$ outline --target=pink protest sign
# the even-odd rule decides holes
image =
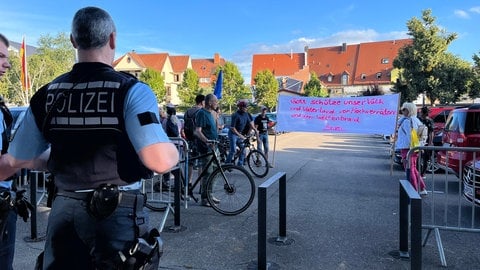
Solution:
[[[394,132],[398,108],[398,104],[399,94],[388,95],[360,97],[332,98],[297,97],[284,95],[279,95],[279,104],[277,114],[277,131],[301,131],[310,132],[343,133],[378,134],[390,134]]]

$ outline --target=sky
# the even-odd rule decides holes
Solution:
[[[254,54],[289,53],[302,53],[305,46],[316,48],[377,41],[408,38],[407,22],[415,17],[420,19],[423,10],[431,9],[437,25],[449,33],[457,33],[458,38],[449,45],[448,51],[471,63],[473,54],[480,54],[480,2],[476,0],[415,0],[393,1],[352,0],[336,1],[310,0],[297,1],[275,0],[266,1],[262,0],[209,0],[173,1],[151,0],[123,1],[99,0],[95,1],[83,0],[70,1],[52,0],[26,0],[18,1],[4,0],[0,13],[0,32],[12,41],[21,42],[24,35],[28,45],[36,46],[39,37],[47,35],[54,36],[60,33],[70,33],[71,21],[76,11],[82,7],[95,6],[105,9],[114,19],[117,29],[117,40],[116,59],[133,49],[138,53],[168,53],[172,55],[190,55],[192,59],[205,58],[212,58],[215,53],[237,65],[246,83],[250,82],[252,58]]]

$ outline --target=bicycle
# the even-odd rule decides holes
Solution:
[[[211,157],[200,173],[194,181],[192,185],[188,185],[187,191],[189,196],[198,202],[198,198],[194,196],[193,191],[207,173],[213,166],[213,171],[207,180],[206,187],[207,200],[214,210],[224,215],[236,215],[242,213],[252,204],[255,194],[255,183],[250,173],[242,167],[231,164],[222,164],[217,153],[214,149],[219,142],[214,140],[208,140],[209,143],[213,144],[212,150],[205,154],[201,154],[190,158],[191,161],[199,160],[207,157]],[[181,172],[182,184],[185,185],[185,173]]]
[[[267,160],[264,154],[260,151],[256,149],[253,143],[255,140],[255,136],[249,135],[244,141],[238,140],[237,143],[237,149],[232,159],[232,163],[235,164],[237,163],[240,156],[240,153],[246,149],[249,151],[245,155],[245,160],[251,172],[256,176],[260,178],[264,177],[268,174],[269,170],[269,165]],[[220,150],[222,160],[226,160],[226,156],[228,155],[229,147],[229,143],[222,142]]]

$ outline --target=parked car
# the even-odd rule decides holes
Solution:
[[[462,192],[464,197],[469,201],[473,202],[478,205],[480,205],[480,157],[475,160],[469,161],[465,164],[464,168],[463,179],[463,190]]]
[[[442,145],[446,147],[480,147],[480,104],[475,104],[468,107],[454,109],[450,112],[442,134]],[[467,162],[472,160],[473,156],[472,152],[440,151],[437,153],[437,162],[441,167],[454,173],[458,176]]]

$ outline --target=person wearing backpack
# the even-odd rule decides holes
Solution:
[[[184,124],[182,133],[184,134],[190,150],[189,153],[191,158],[198,155],[195,145],[195,136],[194,134],[196,126],[195,123],[195,118],[199,110],[204,107],[205,95],[201,94],[198,94],[195,99],[196,105],[186,111],[184,115]],[[194,162],[190,160],[188,168],[188,182],[191,186],[193,177],[192,177]]]
[[[418,130],[419,126],[423,126],[422,125],[421,121],[416,117],[417,109],[415,104],[406,102],[402,105],[401,110],[404,118],[401,123],[398,129],[398,135],[396,145],[396,149],[400,149],[403,165],[406,170],[406,162],[407,154],[411,147],[411,142],[412,138],[411,133],[412,129]],[[417,169],[418,152],[413,152],[410,157],[410,181],[413,187],[418,191],[420,195],[427,195],[426,187],[423,179]]]

